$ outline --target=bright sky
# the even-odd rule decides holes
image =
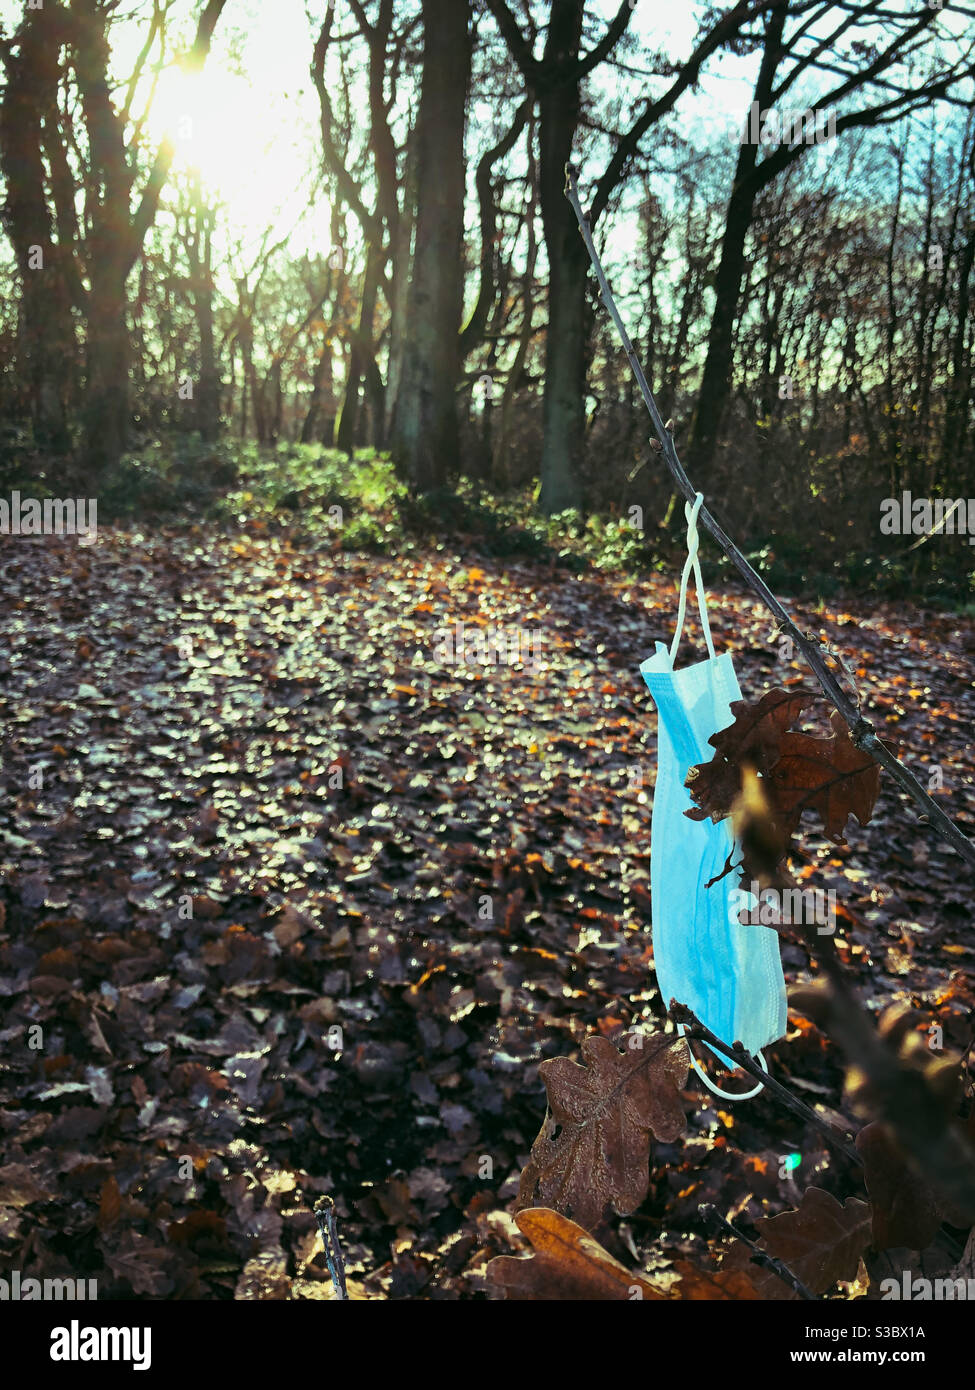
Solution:
[[[206,71],[197,82],[172,68],[163,76],[149,131],[156,141],[167,131],[175,140],[177,168],[199,167],[205,183],[226,202],[226,222],[250,242],[273,222],[279,236],[302,217],[309,191],[309,175],[319,169],[318,102],[308,71],[313,41],[327,0],[308,0],[314,23],[306,18],[306,0],[229,0],[218,24]],[[729,138],[739,129],[749,102],[757,57],[723,55],[719,63],[712,62],[697,91],[685,94],[680,108],[685,134]],[[631,28],[652,48],[662,48],[678,59],[689,54],[696,27],[697,4],[636,0]],[[132,7],[133,21],[114,25],[116,73],[126,76],[145,35],[150,6],[144,1]],[[306,216],[293,241],[294,249],[329,249],[329,207],[322,198]],[[20,0],[0,0],[0,15],[9,34],[23,11]],[[616,11],[618,0],[594,0],[591,11],[607,21]],[[346,0],[335,0],[338,27],[343,31],[353,27]],[[197,6],[189,0],[181,8],[188,43]],[[942,20],[950,29],[955,27],[946,13]]]
[[[303,0],[229,0],[216,29],[212,50],[202,80],[194,81],[173,68],[163,76],[148,127],[156,141],[167,131],[176,142],[176,167],[198,167],[207,185],[225,200],[227,221],[248,237],[257,237],[272,219],[283,229],[300,217],[306,201],[309,169],[318,166],[318,102],[308,73],[314,35],[325,11],[325,0],[311,0],[312,26]],[[631,27],[659,44],[673,40],[686,52],[694,32],[693,5],[672,5],[662,15],[659,0],[637,0]],[[113,25],[115,71],[125,77],[145,37],[151,5],[144,3],[131,6],[132,20]],[[328,207],[324,204],[295,240],[320,249],[328,243]],[[13,33],[22,13],[22,0],[0,0],[0,18],[7,33]],[[610,18],[618,0],[595,0],[591,12]],[[352,28],[351,17],[345,18],[346,0],[335,0],[339,28]],[[181,14],[188,18],[199,6],[182,5]],[[186,21],[185,34],[188,42],[193,27]]]
[[[227,223],[255,239],[273,219],[282,230],[297,222],[307,204],[310,170],[318,169],[318,102],[309,76],[312,42],[302,0],[273,0],[272,5],[253,0],[229,0],[215,33],[213,46],[204,74],[194,79],[173,68],[162,82],[148,127],[157,140],[166,132],[176,143],[176,167],[199,168],[206,186],[225,202]],[[320,226],[306,228],[308,244],[321,249],[329,244],[328,206],[320,207]]]
[[[306,201],[301,192],[311,164],[319,164],[318,101],[308,72],[314,38],[325,11],[324,0],[313,4],[314,24],[308,25],[305,0],[229,0],[217,29],[206,71],[198,83],[176,72],[162,85],[150,125],[155,134],[175,134],[178,164],[199,167],[206,183],[225,198],[228,222],[257,237],[267,224],[269,210],[280,209],[282,228],[300,217]],[[676,44],[688,52],[695,31],[694,6],[673,6],[669,17],[662,20],[656,0],[638,0],[630,26],[641,35],[651,23],[653,44]],[[296,245],[320,249],[328,242],[328,207],[323,205],[320,228],[304,224],[295,237]],[[617,0],[596,0],[591,12],[608,19],[616,11]],[[341,32],[353,27],[351,15],[345,20],[345,0],[336,0],[336,23]],[[139,38],[134,32],[129,41],[133,54],[138,48]],[[232,75],[234,68],[250,77]],[[124,71],[120,46],[119,68]]]

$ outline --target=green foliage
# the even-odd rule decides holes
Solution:
[[[957,610],[960,599],[975,590],[975,556],[962,553],[963,566],[958,563],[960,546],[928,545],[914,552],[909,551],[910,538],[905,539],[903,554],[883,555],[855,545],[842,546],[836,536],[823,536],[821,543],[813,542],[808,533],[778,532],[766,543],[752,548],[742,547],[747,559],[776,594],[815,594],[828,599],[847,591],[896,599],[908,599]],[[731,563],[709,540],[702,544],[702,557],[708,551],[717,575],[725,579],[738,575]]]
[[[53,495],[46,480],[42,462],[32,441],[32,433],[29,427],[7,424],[0,428],[0,491],[6,494],[16,489],[27,495],[41,499]]]
[[[654,541],[617,514],[588,515],[573,509],[548,517],[538,514],[531,485],[499,496],[469,480],[425,496],[412,495],[386,455],[359,449],[351,460],[344,452],[322,446],[283,443],[270,450],[228,439],[215,446],[190,436],[155,444],[128,456],[98,486],[100,515],[105,521],[188,514],[232,528],[245,525],[288,530],[296,544],[393,555],[428,546],[458,545],[489,556],[543,559],[574,573],[591,569],[635,575],[680,568],[685,534],[681,507],[673,507],[668,524],[653,528]],[[927,544],[912,551],[882,555],[844,534],[815,534],[793,527],[774,531],[763,543],[743,548],[749,560],[775,591],[832,598],[845,591],[911,599],[955,609],[975,593],[975,556],[944,544]],[[8,427],[0,437],[0,487],[47,497],[53,489],[24,433]],[[708,584],[738,577],[737,571],[706,536],[702,536],[702,557]]]
[[[396,528],[390,522],[383,525],[377,517],[365,512],[356,516],[342,528],[339,539],[342,549],[349,551],[378,554],[388,551],[391,538]]]
[[[297,544],[333,546],[374,554],[396,554],[432,544],[461,544],[488,555],[544,559],[576,573],[591,568],[636,573],[664,563],[650,554],[643,535],[618,518],[587,517],[577,509],[546,517],[537,512],[530,488],[502,495],[491,494],[469,480],[460,479],[456,487],[421,496],[412,495],[386,455],[359,449],[351,460],[344,452],[321,446],[284,443],[267,450],[249,442],[225,441],[215,446],[190,436],[154,444],[123,458],[119,466],[99,487],[99,503],[104,520],[124,521],[149,516],[193,514],[227,527],[287,528]]]
[[[123,454],[118,466],[98,481],[99,514],[106,520],[122,521],[147,516],[168,515],[205,510],[214,496],[223,492],[237,477],[236,448],[227,444],[215,445],[206,443],[194,435],[150,444],[139,452]]]
[[[369,450],[358,450],[352,460],[343,452],[317,444],[279,444],[276,449],[262,451],[252,445],[242,452],[238,487],[214,503],[212,515],[228,524],[258,523],[267,526],[287,526],[299,544],[316,545],[340,544],[343,548],[377,553],[399,551],[404,536],[397,509],[406,492],[386,457]]]

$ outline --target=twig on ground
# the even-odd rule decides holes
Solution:
[[[319,1227],[329,1274],[338,1300],[348,1301],[349,1297],[346,1284],[345,1265],[337,1233],[334,1201],[330,1196],[326,1195],[318,1199],[314,1205],[314,1213]]]
[[[787,1108],[822,1132],[832,1146],[858,1166],[863,1167],[862,1157],[851,1142],[853,1136],[848,1133],[844,1139],[826,1120],[797,1098],[765,1071],[739,1043],[730,1047],[703,1025],[693,1012],[683,1004],[672,1002],[670,1016],[685,1027],[686,1035],[718,1048],[721,1055],[725,1054],[750,1075],[762,1083],[767,1090]]]
[[[702,1216],[712,1222],[744,1244],[751,1250],[753,1259],[767,1268],[787,1284],[803,1299],[811,1301],[821,1301],[816,1294],[810,1291],[788,1267],[776,1258],[770,1255],[736,1228],[722,1216],[712,1204],[701,1204],[699,1210]]]

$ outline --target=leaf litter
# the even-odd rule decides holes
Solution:
[[[319,1298],[331,1296],[311,1206],[322,1192],[334,1196],[353,1298],[459,1299],[511,1291],[529,1276],[509,1268],[527,1236],[539,1260],[563,1250],[564,1275],[625,1297],[617,1265],[650,1296],[747,1296],[757,1276],[730,1257],[708,1273],[702,1201],[774,1240],[818,1189],[852,1217],[842,1265],[824,1271],[844,1279],[868,1219],[850,1202],[851,1174],[807,1127],[764,1097],[729,1114],[674,1072],[665,1092],[621,1089],[642,1141],[615,1126],[626,1159],[587,1192],[572,1164],[573,1144],[613,1150],[614,1118],[584,1134],[587,1066],[627,1067],[629,1029],[662,1028],[650,953],[648,855],[656,722],[635,668],[672,622],[674,586],[654,575],[638,582],[455,553],[382,560],[292,547],[287,534],[253,527],[233,541],[201,529],[102,533],[96,549],[26,543],[4,550],[0,855],[0,1134],[0,1251],[5,1264],[42,1276],[97,1277],[100,1297]],[[971,878],[885,780],[871,822],[840,843],[807,816],[789,855],[797,880],[837,892],[840,954],[871,1009],[904,1002],[960,1052],[972,1042]],[[801,612],[850,663],[872,718],[965,829],[973,829],[971,621],[883,603],[866,619],[839,611]],[[716,605],[715,640],[731,649],[749,699],[778,688],[816,695],[798,663],[780,660],[767,619],[750,596],[728,587]],[[768,1058],[778,1078],[842,1122],[843,1057],[801,1012]],[[435,657],[438,630],[457,624],[540,631],[545,666],[444,664]],[[802,943],[782,942],[790,984],[813,976]],[[575,1180],[577,1223],[542,1199]],[[889,1240],[918,1223],[900,1209],[885,1222]],[[901,1197],[905,1184],[895,1171],[870,1182]],[[536,1148],[555,1118],[557,1161]],[[798,1257],[824,1278],[814,1240]],[[823,802],[826,831],[836,832],[836,807]]]

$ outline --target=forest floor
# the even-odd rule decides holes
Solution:
[[[178,525],[146,532],[101,528],[97,545],[24,537],[0,553],[0,704],[3,732],[0,796],[0,1265],[37,1276],[96,1277],[100,1298],[331,1297],[311,1204],[329,1192],[357,1297],[453,1299],[483,1296],[486,1261],[527,1248],[510,1215],[519,1174],[546,1110],[538,1063],[663,1013],[653,982],[649,929],[649,842],[656,718],[637,665],[673,629],[674,579],[571,575],[545,564],[436,552],[394,559],[302,550],[259,526],[232,537]],[[962,1052],[971,1043],[975,985],[972,876],[885,779],[873,820],[838,847],[808,830],[794,864],[839,899],[838,953],[871,1010],[906,1001],[943,1027],[945,1045]],[[810,1182],[843,1197],[863,1194],[859,1172],[767,1094],[729,1111],[699,1086],[688,1086],[686,1138],[653,1148],[648,1200],[605,1232],[604,1245],[631,1267],[657,1267],[704,1244],[701,1201],[742,1223],[792,1207]],[[872,718],[962,827],[975,834],[975,620],[848,598],[849,608],[793,606],[801,626],[822,633],[845,658]],[[744,695],[813,679],[781,656],[768,614],[740,589],[711,594],[714,643],[732,652]],[[767,1051],[772,1074],[827,1117],[845,1114],[843,1055],[810,1021],[793,1016],[787,1038]],[[459,623],[539,633],[542,666],[444,663],[436,630]],[[806,948],[783,943],[787,982],[810,978]],[[688,659],[700,635],[692,624],[681,648]]]

